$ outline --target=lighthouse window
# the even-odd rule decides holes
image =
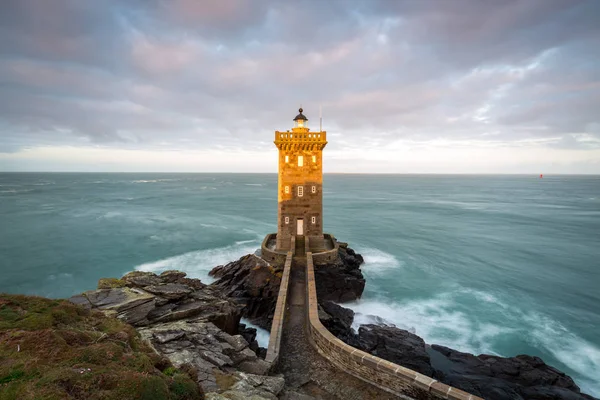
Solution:
[[[303,166],[303,156],[298,156],[298,166],[301,167]]]
[[[289,224],[289,217],[285,217],[285,224]]]
[[[285,162],[288,163],[289,161],[289,157],[287,154],[285,157]]]
[[[285,186],[285,193],[288,194],[290,193],[290,190],[289,186]]]
[[[312,193],[316,193],[316,186],[312,186],[312,190],[311,188]]]
[[[315,224],[316,222],[316,218],[314,215],[311,219],[312,224]]]
[[[316,163],[316,157],[314,154],[312,157],[312,162],[315,163]]]
[[[298,197],[302,197],[303,195],[303,186],[298,186]]]

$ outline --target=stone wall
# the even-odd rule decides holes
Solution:
[[[339,245],[336,239],[332,235],[328,234],[324,234],[325,242],[329,241],[329,242],[333,244],[333,249],[327,250],[320,252],[312,254],[313,258],[313,263],[318,266],[320,264],[326,264],[335,262],[338,257]],[[313,241],[311,241],[311,247],[314,249]]]
[[[275,311],[273,317],[269,342],[265,359],[266,362],[270,363],[272,368],[276,365],[279,357],[280,346],[287,299],[291,266],[294,253],[294,250],[287,252],[279,291]],[[295,247],[294,245],[295,240],[292,240],[292,250]]]
[[[312,253],[307,252],[307,279],[308,319],[310,336],[319,353],[341,369],[357,377],[399,396],[422,399],[482,400],[478,397],[444,384],[431,378],[401,366],[371,355],[346,344],[329,332],[321,323],[318,316],[318,306]]]
[[[278,251],[274,249],[269,249],[268,245],[270,241],[275,240],[276,234],[272,233],[267,235],[266,236],[261,245],[261,258],[273,265],[280,266],[284,264],[287,256],[287,252],[283,251]]]

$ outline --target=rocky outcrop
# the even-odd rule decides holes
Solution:
[[[388,326],[368,325],[361,325],[356,340],[358,348],[373,355],[393,362],[419,372],[428,376],[432,376],[434,371],[431,365],[430,357],[426,350],[426,346],[424,340],[418,336],[407,331]]]
[[[166,357],[176,368],[193,368],[197,374],[198,383],[202,385],[205,391],[209,392],[218,390],[217,379],[218,374],[231,373],[237,370],[258,375],[265,375],[269,368],[269,364],[257,357],[256,352],[251,349],[247,341],[240,335],[230,335],[209,322],[176,321],[174,322],[164,323],[138,329],[141,336],[151,344],[158,353]]]
[[[507,399],[552,399],[585,400],[594,399],[590,396],[581,393],[579,388],[570,377],[558,370],[544,363],[540,358],[524,355],[506,358],[490,355],[475,355],[464,353],[440,345],[432,345],[429,350],[434,371],[433,377],[445,383],[462,389],[485,398],[502,400]]]
[[[333,334],[344,341],[349,342],[353,342],[355,336],[351,327],[355,313],[351,310],[340,306],[330,301],[326,301],[318,305],[319,318],[324,327],[328,329]]]
[[[119,279],[104,279],[99,282],[99,290],[89,291],[73,297],[69,301],[91,309],[97,309],[137,327],[139,333],[156,352],[167,359],[176,367],[193,373],[197,381],[207,392],[219,390],[217,376],[243,372],[256,375],[265,375],[271,366],[256,354],[264,352],[255,340],[256,330],[239,323],[242,313],[242,307],[224,295],[220,288],[203,284],[200,280],[186,278],[186,274],[178,271],[167,271],[159,275],[148,272],[135,271]],[[243,393],[246,388],[251,397],[257,390],[249,391],[247,384],[237,392]]]
[[[71,302],[90,308],[100,309],[109,315],[113,315],[122,320],[134,326],[139,327],[181,320],[191,320],[203,322],[211,322],[224,331],[236,335],[242,311],[240,306],[223,295],[219,289],[203,284],[199,279],[187,279],[185,273],[177,271],[167,271],[159,275],[149,272],[133,271],[119,280],[112,280],[112,287],[107,287],[106,279],[100,281],[100,289],[86,292],[71,298]]]
[[[351,329],[353,312],[338,305],[326,303],[321,305],[319,317],[322,323],[335,335],[348,344],[376,356],[434,378],[446,384],[487,399],[508,400],[542,399],[591,400],[591,396],[581,393],[579,388],[569,376],[543,362],[540,358],[524,355],[507,358],[489,355],[475,355],[464,353],[439,345],[426,345],[423,339],[411,332],[388,325],[362,325],[357,333]]]
[[[339,256],[336,262],[332,263],[317,265],[315,269],[315,276],[317,295],[319,302],[332,301],[338,303],[343,303],[359,299],[362,295],[365,285],[365,280],[359,267],[364,261],[361,255],[356,253],[344,243],[340,241],[339,246]]]
[[[249,254],[235,261],[216,267],[209,274],[218,280],[212,283],[211,287],[236,300],[243,308],[243,316],[253,323],[265,329],[270,330],[272,317],[275,309],[282,273],[282,269],[271,266],[268,262],[253,254]]]
[[[240,372],[236,372],[225,379],[219,379],[222,383],[221,388],[224,392],[220,393],[209,393],[205,396],[207,400],[274,400],[278,399],[278,395],[282,392],[285,382],[282,376],[262,376]]]

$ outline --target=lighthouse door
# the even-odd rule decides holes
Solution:
[[[304,219],[298,219],[297,222],[297,235],[301,236],[304,235],[303,224]]]

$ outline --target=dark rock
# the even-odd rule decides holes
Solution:
[[[246,327],[246,325],[242,323],[240,323],[238,327],[238,333],[249,343],[251,343],[256,340],[257,332],[256,328]]]
[[[346,342],[352,341],[355,335],[355,333],[351,327],[355,313],[351,310],[338,305],[330,301],[327,301],[319,305],[319,317],[322,324],[333,334],[337,337]]]
[[[255,324],[270,331],[272,316],[274,312],[281,280],[282,270],[276,268],[257,256],[250,254],[226,265],[215,267],[209,274],[219,280],[209,285],[220,290],[226,295],[235,299],[244,306],[243,311],[245,317]]]
[[[570,377],[558,370],[544,363],[540,358],[527,355],[506,358],[492,355],[481,355],[477,356],[467,353],[463,353],[444,346],[432,345],[429,350],[433,367],[435,371],[433,376],[440,381],[485,398],[504,400],[513,399],[570,399],[575,400],[592,399],[592,397],[581,393],[579,388]]]
[[[434,371],[430,363],[430,357],[426,350],[425,342],[422,338],[407,331],[394,327],[374,325],[360,325],[357,339],[359,348],[373,355],[414,370],[428,376],[433,376]]]
[[[175,270],[169,270],[161,273],[159,277],[163,283],[174,283],[179,282],[182,278],[186,278],[187,274],[183,272]]]
[[[339,248],[339,258],[333,263],[315,265],[315,275],[317,295],[320,302],[324,302],[328,300],[338,303],[343,303],[359,299],[362,295],[365,285],[365,280],[360,269],[360,265],[364,262],[363,257],[356,253],[346,245]]]
[[[133,271],[123,276],[122,280],[130,287],[135,287],[142,288],[146,286],[153,285],[157,285],[161,283],[161,279],[155,274],[151,272],[137,271]]]

